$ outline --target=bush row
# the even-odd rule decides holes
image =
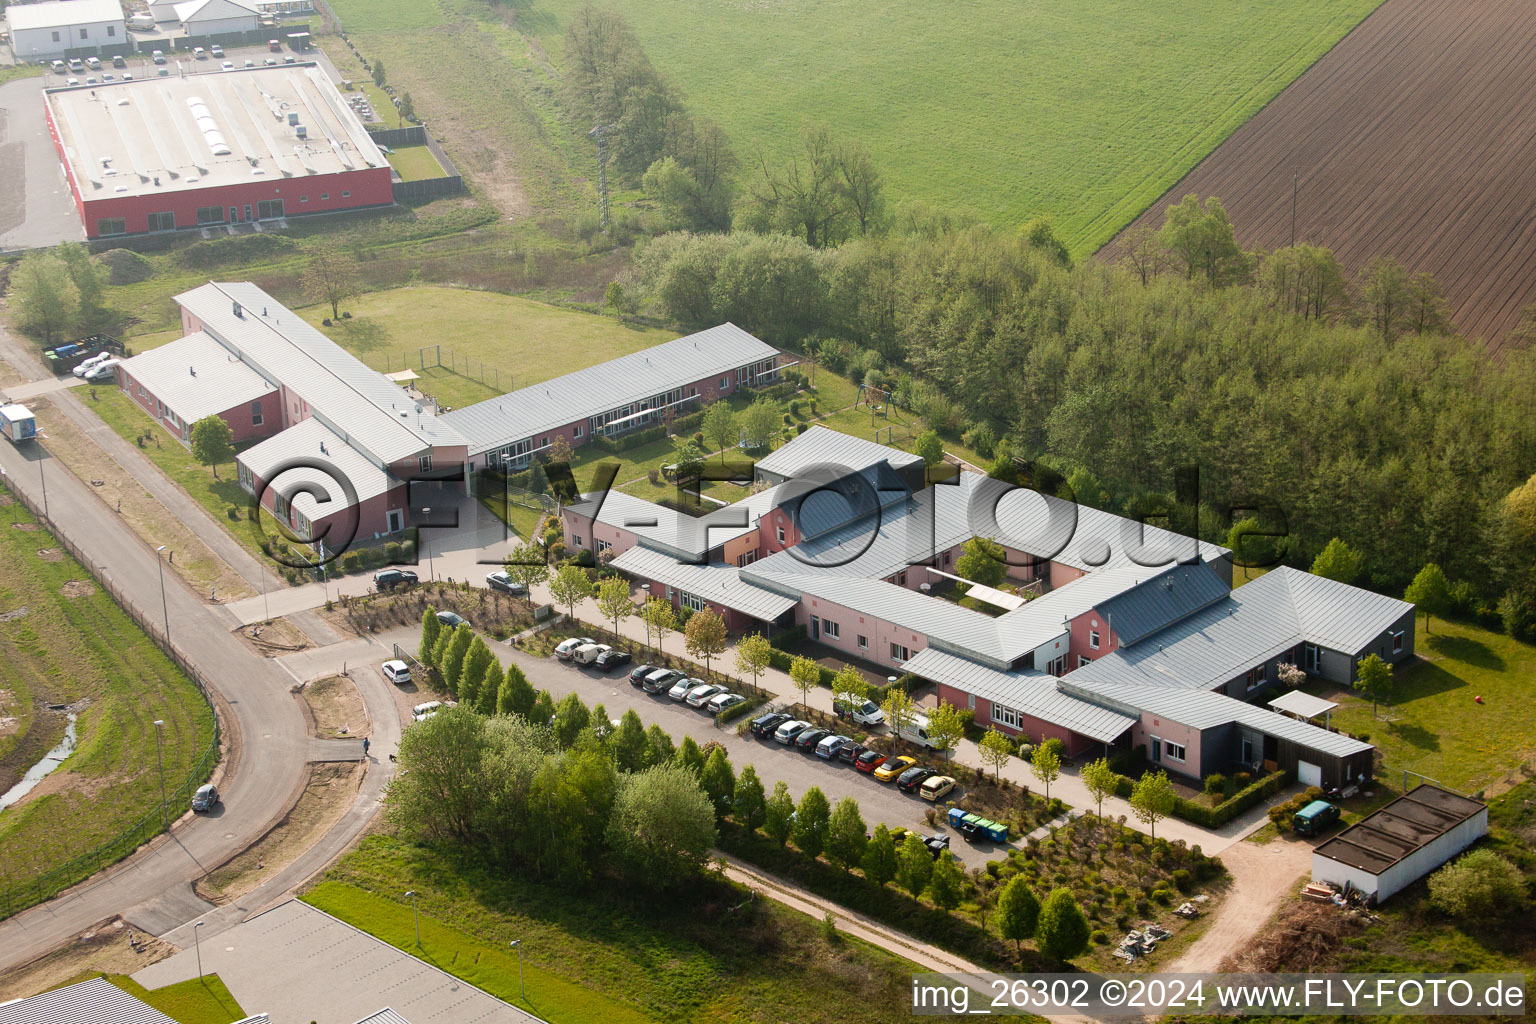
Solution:
[[[1212,807],[1177,795],[1174,800],[1173,816],[1205,828],[1218,828],[1256,804],[1280,791],[1292,780],[1291,772],[1280,770],[1257,780],[1237,791],[1232,797]],[[1129,799],[1136,783],[1130,777],[1116,774],[1116,796]]]

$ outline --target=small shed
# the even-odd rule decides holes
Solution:
[[[1354,889],[1379,904],[1443,864],[1488,834],[1488,809],[1484,803],[1426,783],[1381,808],[1313,850],[1312,880]]]

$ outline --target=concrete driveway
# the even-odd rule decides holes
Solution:
[[[84,232],[56,150],[46,124],[42,100],[42,88],[57,76],[18,79],[0,87],[0,183],[0,250],[50,246],[63,241],[84,240]]]

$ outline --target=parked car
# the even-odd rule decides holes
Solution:
[[[839,717],[851,720],[862,725],[876,725],[881,724],[886,720],[883,711],[872,701],[866,699],[859,703],[854,703],[844,700],[838,700],[834,702],[834,709]]]
[[[723,692],[715,695],[709,699],[705,705],[705,710],[712,714],[717,715],[721,712],[746,701],[746,697],[738,694],[727,692]]]
[[[70,58],[68,61],[68,66],[71,71],[78,73],[83,72],[84,68],[84,62],[79,58]]]
[[[1293,816],[1292,828],[1298,835],[1307,836],[1319,834],[1339,819],[1341,812],[1337,805],[1321,800],[1316,800],[1309,803]]]
[[[866,748],[856,741],[850,740],[839,748],[837,756],[840,761],[852,764],[857,762],[858,758],[866,752]]]
[[[923,800],[934,802],[947,795],[956,787],[956,781],[953,777],[942,775],[933,775],[922,781],[919,794]]]
[[[820,739],[814,752],[820,757],[828,760],[838,757],[844,746],[853,742],[850,738],[842,735],[830,734]]]
[[[703,706],[716,695],[726,692],[724,687],[717,684],[705,684],[694,688],[687,693],[685,700],[688,705],[697,708]]]
[[[283,64],[292,64],[296,63],[296,57],[290,54],[287,54],[282,59]]]
[[[643,691],[651,694],[664,693],[681,677],[682,673],[676,670],[663,668],[655,670],[644,679],[642,686]]]
[[[161,65],[166,64],[166,58],[162,50],[156,49],[152,51],[152,62],[157,65]]]
[[[412,711],[413,721],[420,722],[435,715],[443,706],[443,702],[434,700],[422,703],[413,707]]]
[[[210,54],[216,59],[222,59],[224,56],[224,51],[221,45],[215,44],[210,47]]]
[[[397,685],[412,682],[411,671],[408,664],[404,660],[392,659],[384,662],[381,666],[381,672],[386,680]]]
[[[65,74],[69,67],[61,60],[56,59],[51,61],[51,69],[56,74]]]
[[[885,782],[891,781],[907,769],[917,764],[916,759],[908,755],[900,755],[895,757],[889,758],[874,771],[874,775],[877,780]]]
[[[800,751],[814,751],[820,740],[831,734],[829,730],[817,727],[801,731],[794,739],[794,744]]]
[[[629,674],[629,680],[632,685],[638,687],[642,684],[646,677],[657,670],[656,666],[648,664],[642,664],[635,667]]]
[[[572,653],[572,663],[587,665],[594,663],[602,654],[612,650],[611,645],[594,643],[581,646]]]
[[[275,66],[280,62],[275,58],[268,57],[263,59],[263,64],[266,66]]]
[[[897,779],[897,786],[900,791],[906,793],[912,793],[927,779],[937,773],[933,769],[920,766],[916,766],[903,771]]]
[[[762,739],[772,736],[779,726],[789,721],[792,716],[782,712],[768,712],[753,719],[749,726],[751,734],[758,739]]]
[[[455,629],[460,625],[467,625],[468,621],[457,614],[450,611],[438,611],[437,618],[441,625],[450,629]]]
[[[268,42],[269,51],[281,53],[281,42],[277,39],[269,39]]]
[[[554,653],[557,659],[563,661],[571,661],[576,650],[584,646],[594,644],[595,640],[589,637],[573,637],[565,640],[556,646]]]
[[[121,55],[114,55],[111,59],[113,67],[121,69],[127,66],[125,58]]]
[[[86,381],[103,381],[115,378],[116,370],[123,360],[111,358],[98,364],[83,376]]]
[[[779,725],[773,734],[776,742],[785,745],[789,744],[804,730],[812,727],[810,723],[802,720],[792,719]]]
[[[252,59],[248,58],[243,61],[243,68],[252,68],[256,67],[256,62]]]
[[[897,735],[913,745],[930,749],[934,748],[934,743],[929,734],[929,721],[926,716],[918,714],[911,717],[911,721],[897,730]]]
[[[157,77],[169,77],[169,69],[165,67],[161,67],[156,71]]]
[[[506,571],[497,571],[488,574],[485,579],[489,588],[515,596],[523,596],[526,592],[526,586],[513,580]]]
[[[855,770],[865,773],[873,773],[885,763],[886,755],[874,750],[865,750],[859,754],[854,762]]]
[[[192,812],[207,812],[212,810],[220,801],[218,790],[213,784],[205,784],[197,789],[192,797],[191,808]]]
[[[75,77],[69,77],[66,82],[66,85],[71,87],[80,85],[79,79]]]
[[[85,63],[87,68],[94,71],[99,71],[102,67],[100,60],[94,56],[90,56],[85,59]]]
[[[134,80],[134,76],[130,73],[125,72],[121,76],[121,80],[127,82]]]
[[[610,649],[599,654],[592,664],[600,671],[607,672],[627,664],[632,660],[632,656],[627,652],[609,648]]]
[[[394,568],[385,568],[375,572],[374,577],[375,590],[381,593],[398,588],[415,586],[419,580],[418,575],[413,571]]]
[[[673,682],[675,683],[667,692],[667,696],[674,701],[683,701],[694,688],[704,685],[702,680],[691,677],[681,676]]]
[[[892,839],[898,848],[903,844],[908,834],[915,834],[929,851],[933,858],[937,859],[950,845],[950,835],[925,835],[914,833],[902,826],[891,830]]]
[[[87,358],[74,367],[72,371],[73,375],[79,377],[84,377],[89,371],[112,357],[111,352],[103,351]]]
[[[193,53],[194,58],[198,60],[205,60],[208,56],[207,52],[203,47],[199,46],[194,48]]]
[[[221,66],[223,70],[233,70],[234,66],[233,62],[228,60],[224,60]]]

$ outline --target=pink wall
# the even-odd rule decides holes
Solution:
[[[992,720],[992,702],[982,697],[976,697],[974,701],[975,723],[982,728],[994,727],[1008,736],[1022,736],[1031,741],[1038,742],[1045,738],[1056,738],[1063,743],[1070,757],[1100,745],[1098,741],[1082,736],[1056,724],[1026,715],[1020,716],[1021,726],[1017,728]],[[971,707],[971,697],[966,691],[941,683],[938,687],[938,696],[940,700],[961,709]]]
[[[759,526],[761,534],[761,555],[767,555],[798,544],[800,540],[800,535],[791,518],[783,509],[776,507],[761,518]],[[778,529],[784,531],[784,541],[782,545],[778,540]]]
[[[246,402],[217,414],[231,427],[234,442],[240,443],[268,437],[277,432],[281,420],[277,413],[276,391],[261,396],[264,423],[258,426],[253,424],[250,403]],[[118,374],[122,390],[150,416],[158,420],[168,431],[189,441],[191,424],[187,422],[185,436],[169,419],[158,415],[158,397],[129,374],[120,370]]]
[[[796,622],[804,628],[810,637],[810,617],[815,614],[824,621],[829,619],[837,624],[841,635],[837,638],[830,637],[823,631],[819,640],[830,647],[848,652],[849,657],[860,657],[878,664],[899,668],[902,663],[891,659],[890,644],[895,643],[907,647],[909,657],[926,647],[926,636],[825,600],[807,595],[796,608]],[[867,650],[858,648],[857,637],[861,634],[869,638],[870,643]]]
[[[1118,645],[1118,638],[1114,636],[1102,614],[1096,610],[1090,610],[1071,620],[1070,625],[1069,670],[1078,667],[1080,657],[1086,657],[1093,660],[1116,649]],[[1095,630],[1099,635],[1099,647],[1096,649],[1091,646],[1091,635]]]
[[[1145,744],[1149,759],[1151,755],[1150,737],[1157,736],[1166,743],[1170,741],[1186,746],[1186,756],[1182,762],[1169,759],[1165,747],[1163,758],[1154,764],[1169,771],[1200,778],[1201,750],[1201,736],[1199,731],[1168,719],[1155,717],[1149,713],[1143,713],[1139,722],[1131,727],[1131,744]]]
[[[736,633],[762,631],[762,624],[752,617],[714,602],[706,602],[707,606],[722,617],[729,631]],[[659,581],[649,580],[651,596],[667,599],[667,585]],[[681,591],[673,587],[671,601],[674,609],[680,609]]]

